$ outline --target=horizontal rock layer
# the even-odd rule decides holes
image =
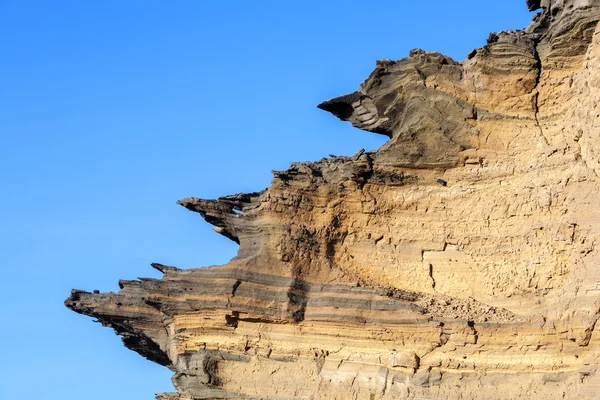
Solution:
[[[600,188],[600,107],[600,2],[590,0],[526,1],[531,10],[543,9],[526,30],[491,33],[486,46],[472,51],[462,63],[437,53],[413,50],[407,59],[378,61],[375,70],[356,92],[327,101],[318,106],[359,128],[388,136],[390,140],[376,152],[360,151],[351,157],[332,157],[315,162],[295,163],[286,171],[275,171],[272,186],[262,192],[227,196],[214,200],[187,198],[178,203],[199,214],[221,234],[240,244],[238,256],[223,266],[184,270],[153,263],[164,278],[121,281],[119,293],[96,293],[74,290],[65,303],[73,311],[92,316],[118,333],[127,347],[173,370],[177,393],[156,395],[163,400],[238,399],[596,399],[600,390],[599,359],[600,259],[596,244],[600,234],[600,213],[595,201]]]

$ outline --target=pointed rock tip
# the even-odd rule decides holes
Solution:
[[[353,114],[354,110],[352,104],[360,99],[361,95],[359,92],[353,92],[353,93],[330,99],[325,101],[316,106],[320,109],[331,113],[337,117],[342,120],[346,120]]]
[[[179,271],[180,269],[176,267],[172,266],[169,266],[158,263],[150,263],[151,267],[165,274],[169,271]]]
[[[537,10],[541,8],[542,7],[541,0],[526,0],[526,4],[529,10],[530,11],[532,12]]]
[[[189,198],[184,198],[177,201],[176,200],[176,204],[186,207],[191,204],[197,203],[198,199],[194,197],[187,197]]]
[[[72,289],[70,294],[68,298],[64,300],[64,305],[68,308],[72,310],[77,311],[77,302],[81,300],[82,295],[91,295],[93,294],[89,292],[84,290],[76,289]]]

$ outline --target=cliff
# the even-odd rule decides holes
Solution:
[[[153,263],[164,278],[121,281],[119,293],[92,293],[74,289],[65,304],[74,311],[93,317],[122,336],[125,346],[171,369],[177,393],[156,395],[160,400],[242,399],[598,399],[600,391],[600,252],[600,210],[596,202],[600,191],[600,0],[526,1],[531,10],[541,10],[526,30],[491,33],[486,46],[472,51],[462,63],[441,54],[415,50],[400,61],[381,60],[356,92],[326,101],[318,107],[355,126],[391,138],[377,151],[294,164],[286,171],[275,171],[271,187],[262,192],[232,195],[213,200],[186,198],[177,203],[199,214],[221,234],[240,244],[238,255],[224,266],[185,270]]]

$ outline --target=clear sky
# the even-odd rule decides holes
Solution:
[[[315,160],[332,154],[351,155],[361,148],[376,149],[386,137],[360,131],[315,108],[323,100],[355,90],[380,58],[403,59],[413,47],[439,51],[461,60],[473,48],[484,45],[489,32],[525,27],[531,19],[523,0],[488,1],[478,0],[381,1],[335,0],[262,1],[142,0],[0,0],[0,249],[3,265],[0,316],[0,342],[3,346],[0,368],[0,399],[27,399],[150,400],[155,392],[172,391],[171,372],[124,348],[112,331],[66,309],[62,303],[73,287],[88,290],[117,291],[117,280],[159,276],[148,266],[152,261],[187,268],[226,263],[236,253],[237,245],[212,231],[200,216],[175,205],[175,200],[190,196],[212,198],[237,192],[262,190],[270,184],[272,169],[285,169],[291,161]]]

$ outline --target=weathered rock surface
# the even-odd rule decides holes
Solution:
[[[600,0],[526,1],[530,10],[543,9],[526,30],[491,33],[487,45],[470,53],[462,63],[440,54],[413,49],[407,59],[378,61],[375,70],[356,92],[324,102],[319,107],[362,129],[391,137],[379,151],[294,164],[286,171],[277,171],[271,187],[262,192],[229,196],[213,200],[187,198],[178,203],[204,217],[218,232],[240,244],[239,255],[224,266],[187,270],[153,264],[165,277],[120,282],[120,293],[90,293],[74,289],[65,305],[116,330],[128,348],[175,371],[173,382],[179,393],[157,395],[161,400],[249,399],[600,399],[600,252],[600,209],[596,203],[600,189]]]

